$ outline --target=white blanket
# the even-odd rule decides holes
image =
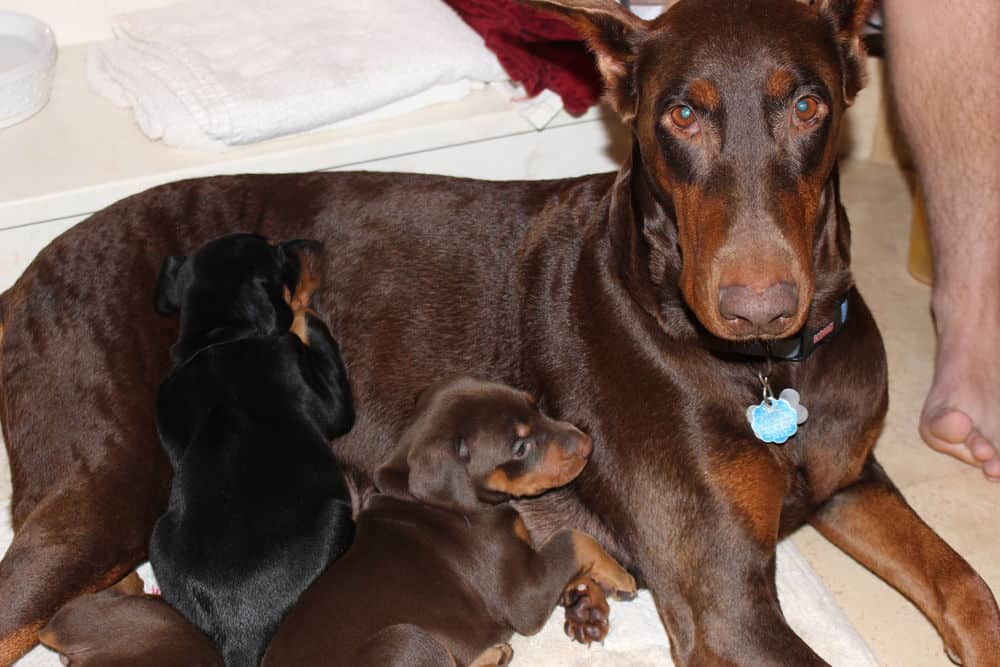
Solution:
[[[440,0],[399,0],[368,2],[353,0],[191,0],[174,5],[117,16],[113,20],[114,40],[94,46],[89,55],[88,78],[94,88],[120,106],[131,107],[144,134],[174,146],[207,149],[250,143],[351,119],[354,124],[405,113],[433,103],[457,100],[482,83],[506,78],[494,54],[486,49],[480,37]]]

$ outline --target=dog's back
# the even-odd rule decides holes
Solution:
[[[228,666],[257,665],[269,638],[286,611],[317,576],[350,545],[353,535],[350,496],[343,474],[327,443],[350,428],[353,416],[339,351],[326,326],[312,314],[264,316],[284,332],[219,335],[211,314],[202,309],[197,326],[184,327],[176,349],[190,350],[161,386],[157,402],[157,422],[162,444],[175,470],[168,510],[155,525],[149,552],[166,600],[217,642]],[[257,323],[220,316],[229,331],[251,331]],[[179,289],[197,292],[207,288],[194,277]],[[237,277],[256,290],[258,277],[252,272]],[[186,344],[191,339],[213,341],[201,347]]]

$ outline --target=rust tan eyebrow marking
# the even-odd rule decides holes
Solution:
[[[519,438],[524,438],[528,437],[531,433],[531,425],[523,423],[517,423],[515,429],[516,433]]]
[[[768,95],[774,98],[783,98],[789,95],[794,88],[797,81],[797,77],[791,70],[780,68],[773,71],[770,75],[767,82],[767,91]]]
[[[715,85],[705,79],[695,79],[688,85],[688,99],[695,105],[709,111],[714,111],[719,107],[720,101],[719,93]]]

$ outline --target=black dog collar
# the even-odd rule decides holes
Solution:
[[[845,295],[836,312],[833,320],[818,328],[814,329],[804,326],[797,336],[778,340],[770,341],[769,349],[762,341],[753,341],[743,345],[739,351],[741,355],[764,358],[769,357],[786,361],[801,361],[806,359],[816,347],[826,341],[831,339],[842,329],[848,314],[848,303],[849,295]]]

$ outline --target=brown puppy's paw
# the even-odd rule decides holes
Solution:
[[[513,650],[509,644],[502,644],[489,648],[467,667],[506,667],[511,664],[513,656]]]
[[[603,587],[587,575],[573,579],[564,590],[560,603],[565,609],[565,621],[564,630],[570,638],[589,646],[594,641],[601,642],[607,635],[609,628],[609,608]]]

